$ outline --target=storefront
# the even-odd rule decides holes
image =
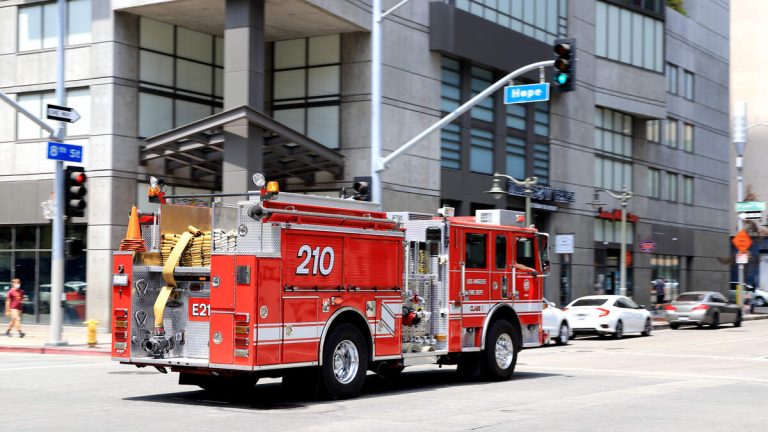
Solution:
[[[6,225],[0,227],[0,309],[4,310],[6,297],[12,279],[17,278],[21,280],[21,284],[26,296],[23,306],[23,321],[29,323],[48,323],[50,319],[51,291],[51,236],[52,230],[50,225]],[[64,305],[64,323],[79,324],[85,317],[85,298],[87,290],[86,277],[86,258],[84,253],[68,257],[65,261]],[[83,249],[85,251],[86,225],[68,225],[65,237],[83,240]]]
[[[600,211],[594,223],[594,263],[595,269],[594,294],[619,295],[620,289],[621,242],[622,238],[621,225],[621,214],[618,210],[611,212]],[[626,257],[626,295],[632,297],[634,292],[633,261],[632,247],[634,243],[634,223],[639,219],[635,215],[627,214],[626,233],[627,248]]]

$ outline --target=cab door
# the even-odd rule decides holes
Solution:
[[[492,232],[493,244],[493,260],[491,274],[491,288],[490,297],[492,301],[505,301],[511,299],[512,295],[512,264],[512,258],[510,242],[510,234],[502,232]]]
[[[492,284],[490,267],[495,265],[495,260],[491,256],[492,244],[491,234],[486,230],[471,228],[464,228],[462,234],[462,241],[464,250],[462,264],[464,268],[464,277],[462,281],[462,327],[469,327],[473,328],[482,327],[485,317],[490,309],[491,288]]]
[[[541,298],[539,283],[536,270],[536,259],[535,242],[532,236],[517,235],[515,239],[515,243],[514,247],[515,253],[514,260],[512,264],[512,271],[514,275],[514,299],[523,302],[531,302]]]

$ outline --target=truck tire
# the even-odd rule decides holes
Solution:
[[[352,324],[344,323],[335,328],[323,347],[321,375],[324,388],[329,396],[334,399],[344,399],[353,397],[359,394],[364,384],[368,365],[368,359],[369,355],[367,346],[361,332]]]
[[[490,380],[498,381],[510,379],[513,374],[516,364],[518,350],[518,336],[512,324],[505,320],[501,319],[494,322],[491,326],[488,332],[484,349],[483,364],[484,375]]]

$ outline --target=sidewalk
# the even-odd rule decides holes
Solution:
[[[0,352],[17,352],[43,354],[95,355],[109,356],[111,351],[111,333],[97,333],[97,346],[92,348],[87,345],[87,332],[85,326],[63,326],[62,338],[68,344],[60,346],[49,346],[45,344],[51,339],[50,326],[42,324],[23,324],[22,328],[25,333],[25,338],[20,338],[15,330],[12,333],[12,337],[4,336],[7,322],[1,322],[0,327]]]

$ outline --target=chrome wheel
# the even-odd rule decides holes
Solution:
[[[495,358],[498,367],[503,370],[509,368],[514,358],[514,347],[510,335],[506,333],[501,333],[496,341],[495,348]]]
[[[333,372],[336,379],[343,384],[348,384],[354,379],[357,374],[360,362],[357,348],[354,343],[348,340],[342,340],[336,347],[333,354]]]

